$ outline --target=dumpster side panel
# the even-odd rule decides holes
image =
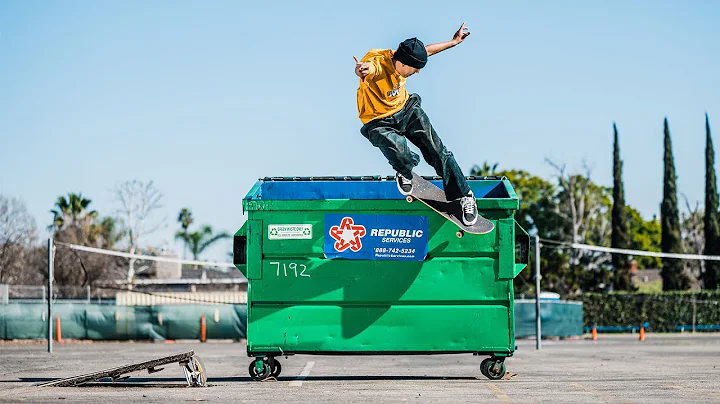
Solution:
[[[328,353],[333,352],[356,353],[473,352],[510,352],[510,343],[507,325],[508,312],[506,306],[482,305],[444,306],[434,305],[352,306],[290,306],[280,310],[275,307],[260,305],[254,307],[256,318],[261,318],[249,324],[248,335],[254,336],[247,341],[250,352],[275,353],[289,352],[300,353]]]
[[[302,304],[310,302],[332,302],[340,305],[345,302],[362,303],[372,302],[382,304],[425,302],[446,302],[458,304],[484,302],[507,305],[510,282],[496,282],[495,277],[497,261],[490,258],[463,259],[454,257],[443,257],[421,262],[393,262],[389,264],[383,261],[308,259],[292,258],[263,260],[262,279],[253,283],[253,303],[275,303]]]

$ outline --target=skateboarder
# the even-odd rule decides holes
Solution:
[[[450,41],[426,45],[416,38],[408,39],[400,43],[398,49],[372,49],[360,61],[356,58],[355,74],[360,78],[360,85],[357,91],[357,101],[359,117],[362,122],[361,133],[375,146],[379,148],[397,173],[396,179],[399,190],[404,195],[409,195],[412,191],[412,169],[419,164],[419,156],[408,148],[407,139],[419,148],[426,162],[431,165],[443,180],[446,197],[449,201],[458,200],[462,208],[462,222],[469,227],[476,222],[478,213],[475,198],[467,182],[452,153],[445,147],[433,128],[427,116],[421,107],[421,98],[416,94],[408,94],[405,84],[407,78],[419,72],[426,65],[428,57],[463,42],[470,33],[464,22]]]

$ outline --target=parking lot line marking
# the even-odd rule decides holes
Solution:
[[[720,393],[718,393],[702,390],[695,389],[681,386],[672,385],[668,387],[680,390],[694,393],[702,395],[707,395],[716,397],[720,397]]]
[[[607,395],[597,390],[592,389],[582,385],[578,383],[570,383],[569,385],[578,389],[585,391],[609,401],[617,401],[623,403],[634,403],[635,401],[618,398]]]
[[[298,387],[302,385],[302,381],[309,375],[315,363],[314,361],[309,361],[305,366],[304,368],[298,377],[294,381],[290,382],[289,386],[296,386]]]
[[[598,396],[603,396],[603,394],[596,390],[591,389],[580,384],[570,384],[570,386],[577,388]]]
[[[504,391],[494,384],[488,384],[487,386],[488,388],[496,397],[502,403],[511,403],[511,401]]]

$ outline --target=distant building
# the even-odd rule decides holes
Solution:
[[[182,266],[179,262],[175,263],[167,262],[157,262],[155,265],[155,275],[157,278],[172,279],[182,278]],[[159,256],[165,258],[178,260],[180,259],[180,255],[176,253],[164,252]]]

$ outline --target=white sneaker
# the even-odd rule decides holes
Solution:
[[[398,187],[398,189],[401,194],[406,196],[411,194],[412,190],[412,181],[399,173],[397,173],[396,178],[396,183]]]
[[[463,223],[467,226],[471,226],[477,222],[478,217],[478,213],[476,201],[474,195],[471,190],[469,195],[461,198],[460,202],[462,210],[462,219]]]

